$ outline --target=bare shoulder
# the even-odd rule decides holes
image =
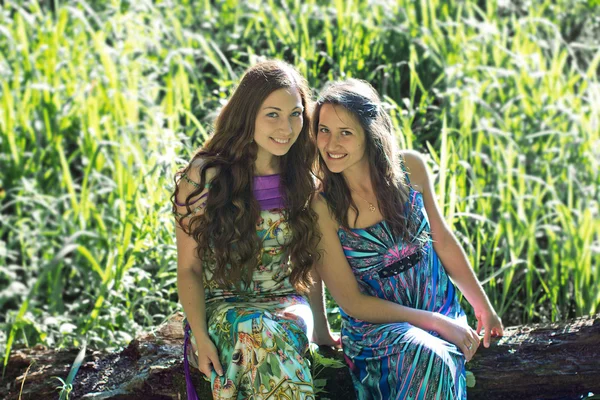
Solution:
[[[328,216],[329,212],[327,203],[324,197],[321,193],[318,193],[313,196],[311,203],[311,206],[314,211],[318,214],[319,218],[326,216]]]
[[[422,192],[424,188],[428,187],[429,175],[426,162],[424,156],[419,152],[412,150],[405,150],[401,152],[401,156],[408,171],[411,184],[415,189]]]
[[[178,173],[179,176],[176,182],[177,188],[175,194],[173,211],[176,219],[180,221],[182,225],[187,226],[191,217],[203,214],[211,182],[217,174],[216,168],[207,168],[205,171],[205,179],[204,186],[202,186],[201,174],[205,164],[204,160],[200,158],[195,158],[190,163],[186,169]]]
[[[200,174],[204,165],[205,165],[205,160],[201,158],[196,158],[191,161],[190,165],[186,174],[192,181],[199,183],[201,179]],[[216,167],[206,168],[206,179],[207,183],[209,182],[216,176],[218,172]]]
[[[336,226],[335,221],[330,211],[326,200],[322,194],[318,193],[313,197],[311,204],[312,209],[315,211],[318,217],[318,222],[321,227]]]

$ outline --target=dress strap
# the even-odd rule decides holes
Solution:
[[[411,185],[410,179],[409,177],[410,173],[408,171],[406,167],[405,162],[403,157],[400,157],[400,165],[405,177],[407,185]]]
[[[201,188],[200,184],[191,179],[185,172],[182,172],[180,177],[190,184],[198,189]],[[209,189],[210,187],[210,183],[206,183],[204,186],[204,188]]]

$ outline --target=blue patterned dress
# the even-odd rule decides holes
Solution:
[[[346,360],[349,366],[359,400],[380,399],[466,399],[465,359],[460,349],[453,344],[441,339],[436,332],[426,331],[405,322],[382,324],[373,324],[353,318],[342,311],[342,342]],[[466,316],[460,306],[456,291],[434,249],[430,234],[425,243],[407,242],[394,237],[386,222],[383,221],[364,229],[339,228],[338,235],[348,261],[363,293],[374,296],[413,308],[439,313],[458,320],[467,325]],[[430,230],[429,223],[421,194],[411,188],[405,210],[420,224],[419,233]]]

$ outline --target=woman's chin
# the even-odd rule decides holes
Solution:
[[[343,172],[345,168],[344,166],[336,165],[335,164],[331,165],[326,163],[328,170],[332,173],[338,174]]]

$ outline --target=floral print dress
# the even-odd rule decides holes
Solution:
[[[257,233],[262,241],[261,257],[262,261],[254,273],[250,285],[242,285],[241,289],[222,290],[212,280],[208,268],[204,268],[205,295],[207,322],[210,337],[218,350],[221,363],[225,374],[220,378],[214,370],[210,378],[214,399],[250,399],[254,400],[273,399],[314,399],[312,380],[308,363],[304,358],[308,345],[307,334],[312,331],[312,314],[307,300],[302,296],[298,295],[289,280],[291,266],[283,252],[283,247],[289,239],[290,234],[283,216],[279,174],[254,178],[254,193],[261,206],[261,217],[257,224]],[[198,399],[190,378],[190,365],[195,361],[189,341],[194,339],[190,329],[186,323],[184,351],[189,400]]]

